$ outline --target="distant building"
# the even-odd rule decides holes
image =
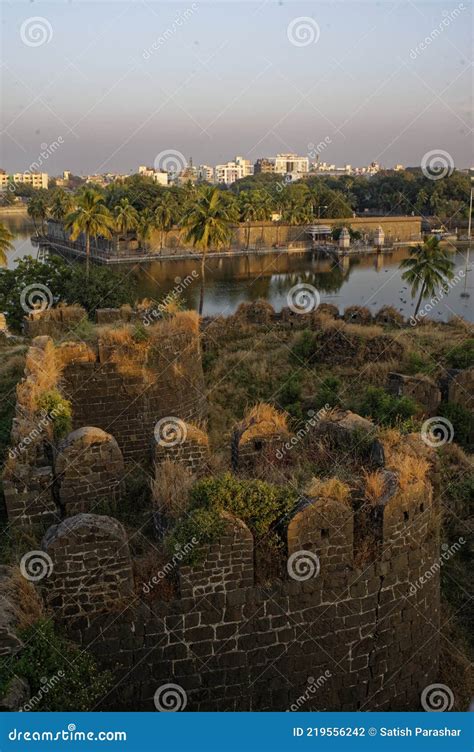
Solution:
[[[393,169],[395,170],[393,171],[403,171],[405,169],[403,164],[396,164]]]
[[[240,179],[253,174],[253,166],[250,161],[240,156],[236,156],[234,161],[229,162],[220,165],[216,165],[214,172],[214,179],[216,183],[226,184],[229,185]]]
[[[309,172],[309,161],[308,157],[301,157],[292,153],[288,153],[286,154],[277,154],[274,160],[275,168],[275,173],[280,174],[292,174],[301,175]]]
[[[169,183],[168,174],[166,171],[158,171],[153,168],[142,165],[140,165],[138,169],[138,174],[145,177],[150,177],[156,183],[163,186],[168,186]]]
[[[265,158],[260,158],[255,162],[254,167],[254,174],[265,173],[275,173],[275,164],[274,160]]]
[[[197,169],[198,177],[199,180],[204,181],[211,183],[214,181],[214,168],[210,166],[206,165],[199,165]]]
[[[39,189],[41,188],[48,189],[48,174],[46,173],[27,172],[23,173],[9,174],[2,172],[0,175],[0,189],[5,190],[9,184],[13,183],[16,184],[22,184],[29,185],[35,189]]]

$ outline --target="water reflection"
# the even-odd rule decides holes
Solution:
[[[204,313],[210,315],[221,313],[231,314],[241,302],[265,298],[278,310],[287,305],[286,296],[291,287],[299,283],[311,284],[320,292],[321,301],[335,303],[341,310],[350,305],[367,305],[374,313],[383,305],[392,305],[409,317],[416,308],[406,284],[400,279],[399,265],[409,252],[405,246],[386,253],[377,255],[369,254],[353,257],[348,256],[338,261],[320,257],[310,252],[304,254],[275,252],[264,256],[246,256],[231,258],[208,258],[206,265],[206,282],[204,304]],[[175,288],[176,284],[200,269],[199,261],[191,259],[175,261],[155,261],[146,265],[138,265],[127,269],[137,277],[140,296],[161,299]],[[457,314],[474,321],[474,302],[473,277],[471,273],[467,288],[472,292],[470,298],[460,298],[464,282],[459,283],[431,311],[430,316],[437,320],[447,320]],[[30,242],[30,236],[33,232],[32,224],[24,217],[10,216],[1,219],[15,234],[15,250],[9,254],[9,267],[14,268],[14,259],[29,254],[36,258],[37,250]],[[199,277],[182,292],[187,306],[197,309],[199,302]],[[465,267],[465,250],[456,250],[452,256],[458,272]]]

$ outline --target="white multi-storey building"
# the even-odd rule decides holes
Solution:
[[[36,190],[41,188],[48,189],[48,173],[24,172],[26,173],[18,173],[12,174],[0,173],[0,189],[5,190],[9,184],[22,184],[29,185]]]
[[[229,185],[238,180],[253,174],[253,165],[250,160],[245,159],[240,156],[236,156],[234,161],[229,162],[220,165],[216,165],[214,172],[214,179],[216,183],[223,183]]]
[[[144,165],[140,165],[138,169],[138,174],[145,177],[151,177],[155,183],[165,186],[168,186],[169,182],[168,177],[168,173],[165,171],[158,171],[153,168],[148,167]]]
[[[292,153],[285,154],[279,154],[274,158],[275,168],[275,173],[282,174],[302,175],[309,171],[309,161],[308,157],[302,157]]]
[[[206,165],[199,165],[197,171],[198,175],[198,179],[207,182],[212,183],[214,179],[214,168],[210,166]]]

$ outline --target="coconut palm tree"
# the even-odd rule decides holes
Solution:
[[[259,217],[259,208],[255,196],[256,191],[242,191],[238,197],[239,204],[240,220],[247,224],[246,235],[246,250],[249,250],[250,240],[251,221],[252,222],[256,221]]]
[[[7,252],[13,249],[13,235],[3,223],[0,223],[0,265],[5,266],[7,262]]]
[[[49,208],[49,197],[46,190],[38,188],[28,201],[27,211],[28,215],[32,218],[37,236],[46,234],[46,230],[45,223],[48,216]],[[41,233],[39,232],[37,222],[41,224]]]
[[[416,317],[423,299],[432,296],[454,276],[454,263],[448,256],[446,250],[441,247],[438,238],[433,237],[409,250],[411,255],[400,263],[400,268],[405,270],[402,274],[402,279],[411,285],[411,293],[413,298],[420,291],[414,315]]]
[[[63,236],[65,240],[64,223],[65,217],[74,209],[74,201],[73,196],[60,188],[58,188],[53,192],[49,210],[49,214],[51,218],[62,225],[63,229]]]
[[[119,234],[126,236],[128,232],[137,228],[138,224],[138,212],[130,202],[128,198],[124,197],[118,203],[113,210],[115,222],[115,228]]]
[[[102,235],[103,237],[110,238],[114,227],[114,220],[112,215],[104,203],[103,196],[97,191],[93,189],[87,189],[78,197],[76,209],[65,217],[65,226],[71,230],[71,240],[75,241],[80,234],[84,234],[86,247],[86,278],[89,279],[90,251],[90,238]]]
[[[172,228],[174,224],[176,212],[176,204],[172,195],[168,191],[159,198],[154,210],[155,225],[160,231],[160,251],[163,247],[164,236],[166,238],[168,233]]]
[[[138,235],[145,250],[147,247],[147,242],[150,236],[152,230],[156,225],[155,217],[153,211],[150,209],[146,208],[139,213],[138,224],[137,229]]]
[[[191,242],[195,248],[201,251],[201,284],[199,310],[201,316],[203,308],[206,254],[211,248],[218,249],[229,245],[232,235],[232,224],[238,221],[238,213],[234,204],[228,202],[225,198],[225,194],[217,188],[205,186],[201,188],[194,204],[185,215],[182,221],[182,225],[185,230],[185,238],[187,242]]]

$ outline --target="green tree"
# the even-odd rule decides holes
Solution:
[[[114,226],[114,221],[112,215],[105,205],[102,195],[93,189],[86,189],[78,198],[76,209],[67,215],[65,224],[71,231],[71,240],[76,240],[80,234],[84,234],[86,246],[86,278],[89,279],[90,257],[90,238],[101,235],[107,238],[111,237],[111,232]]]
[[[229,204],[224,198],[225,194],[216,188],[206,186],[201,189],[194,204],[183,218],[182,224],[185,230],[185,237],[187,242],[191,242],[195,248],[201,252],[201,285],[199,309],[199,314],[202,315],[204,296],[205,268],[205,261],[208,251],[212,249],[218,249],[229,245],[232,235],[232,223],[238,221],[238,214],[233,204]]]
[[[64,223],[66,216],[74,209],[74,200],[71,194],[60,188],[54,190],[52,194],[49,210],[49,216],[54,220],[63,226],[63,235],[65,238],[64,227]]]
[[[155,225],[160,232],[160,250],[162,250],[164,238],[167,238],[167,234],[172,228],[174,224],[176,212],[176,204],[174,198],[170,193],[166,192],[161,195],[154,209],[154,215]]]
[[[32,219],[35,227],[35,231],[37,236],[46,234],[46,227],[45,223],[49,212],[49,204],[50,198],[48,192],[44,189],[37,189],[28,201],[27,212]],[[39,232],[38,223],[41,227],[41,233]]]
[[[122,197],[114,208],[113,212],[115,221],[115,228],[120,235],[126,236],[128,232],[137,228],[139,219],[138,213],[127,197]]]
[[[139,212],[137,230],[138,236],[145,250],[147,247],[147,243],[150,237],[151,232],[156,225],[155,217],[153,211],[147,208]]]
[[[409,250],[411,255],[400,263],[400,269],[403,269],[402,279],[411,285],[411,293],[413,298],[420,291],[414,315],[416,317],[423,299],[432,296],[454,276],[454,263],[448,256],[446,250],[441,247],[438,239],[433,237]]]
[[[4,224],[0,222],[0,266],[6,266],[7,260],[7,252],[13,249],[13,235]]]

